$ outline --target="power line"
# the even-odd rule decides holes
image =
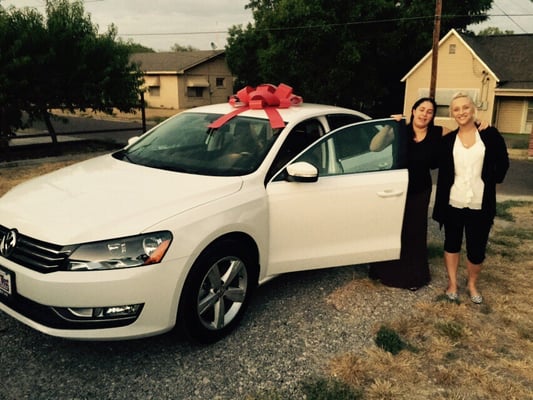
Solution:
[[[380,24],[394,22],[424,20],[434,19],[434,15],[428,15],[426,16],[406,17],[386,19],[382,19],[362,21],[356,21],[340,23],[305,25],[263,29],[257,31],[284,31],[305,30],[332,27],[339,27],[361,25]],[[188,36],[214,34],[223,34],[228,33],[228,30],[206,30],[208,31],[164,32],[150,32],[128,33],[119,33],[119,36],[127,37],[160,36]],[[508,18],[525,33],[528,32],[511,17],[532,17],[533,14],[509,14],[495,4],[502,13],[500,14],[483,14],[475,16],[477,17],[504,17]],[[442,15],[442,19],[473,17],[472,15]],[[84,0],[84,3],[89,3],[102,2],[105,0]],[[45,5],[35,6],[29,6],[39,8]],[[44,4],[45,0],[41,0]]]
[[[434,15],[429,15],[427,16],[409,17],[361,21],[357,21],[340,23],[322,24],[304,25],[288,27],[274,27],[266,29],[260,29],[257,31],[270,31],[305,30],[329,27],[338,27],[358,25],[378,24],[403,21],[412,21],[428,19],[434,19]],[[228,32],[228,30],[216,30],[212,31],[197,31],[193,32],[189,31],[179,32],[161,32],[157,33],[151,32],[127,33],[118,33],[122,36],[167,36],[215,34],[223,34]],[[485,16],[503,16],[508,17],[517,16],[524,17],[533,16],[533,14],[491,14]],[[442,19],[446,19],[466,17],[473,17],[470,15],[442,15]],[[527,33],[524,29],[520,27],[525,33]]]
[[[504,15],[505,16],[511,20],[515,25],[525,33],[526,33],[526,30],[519,24],[509,15],[500,7],[495,3],[495,6],[499,9],[501,10]]]

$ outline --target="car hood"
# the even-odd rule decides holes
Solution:
[[[76,164],[26,182],[14,188],[0,199],[0,223],[8,228],[15,228],[21,233],[45,241],[63,245],[131,235],[148,230],[154,225],[163,220],[191,209],[239,191],[242,186],[242,179],[238,177],[214,177],[173,172],[144,167],[115,159],[110,154]]]

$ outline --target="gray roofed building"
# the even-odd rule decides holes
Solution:
[[[233,77],[226,63],[224,50],[203,50],[197,51],[146,53],[135,53],[131,55],[130,60],[138,64],[144,73],[145,87],[145,100],[148,106],[154,108],[183,109],[204,105],[225,102],[233,93]]]
[[[181,73],[191,68],[208,61],[219,56],[223,56],[225,52],[224,50],[200,50],[198,51],[166,52],[158,52],[138,53],[132,54],[130,60],[139,64],[141,68],[144,72],[163,71]]]

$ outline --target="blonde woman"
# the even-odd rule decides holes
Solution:
[[[444,259],[448,277],[448,285],[445,293],[450,300],[458,300],[458,290],[457,275],[460,258],[460,251],[464,233],[466,240],[467,291],[472,302],[480,305],[484,300],[477,288],[477,281],[483,265],[489,233],[496,213],[496,184],[502,182],[509,167],[509,159],[504,139],[494,127],[479,131],[475,123],[476,117],[476,107],[471,97],[463,93],[458,93],[452,98],[449,115],[455,119],[458,129],[443,137],[440,147],[439,169],[436,196],[433,217],[439,224],[445,228]]]

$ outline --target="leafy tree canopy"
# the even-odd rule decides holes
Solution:
[[[194,51],[198,50],[198,49],[190,45],[186,46],[183,46],[177,43],[176,43],[171,47],[171,51],[174,52],[187,52]]]
[[[131,40],[123,41],[123,40],[119,38],[119,42],[125,45],[129,48],[130,53],[153,53],[157,52],[153,49],[145,46],[139,43],[137,43],[130,39]]]
[[[500,28],[496,27],[488,27],[476,33],[478,36],[482,36],[501,35],[510,35],[514,34],[514,30],[506,30],[502,31]]]
[[[111,25],[105,34],[98,34],[97,26],[92,23],[89,15],[85,13],[82,1],[48,0],[46,4],[46,16],[39,14],[35,9],[27,8],[19,9],[12,7],[7,10],[0,6],[0,100],[0,113],[2,132],[4,139],[12,129],[24,126],[21,118],[23,111],[29,115],[29,124],[35,119],[44,119],[51,131],[48,110],[54,108],[66,109],[71,111],[89,109],[111,113],[114,108],[127,112],[138,106],[142,74],[138,66],[129,62],[130,47],[117,40],[117,28]]]
[[[390,114],[401,109],[403,105],[403,85],[400,80],[417,61],[431,49],[436,2],[423,0],[251,0],[246,7],[252,10],[255,23],[245,26],[234,26],[230,29],[226,54],[229,67],[238,78],[235,84],[239,87],[267,82],[276,84],[282,82],[290,85],[308,102],[328,103],[357,108],[374,116]],[[483,21],[487,18],[484,13],[490,9],[492,0],[445,0],[443,4],[441,23],[441,36],[453,28],[463,31],[470,24]]]

